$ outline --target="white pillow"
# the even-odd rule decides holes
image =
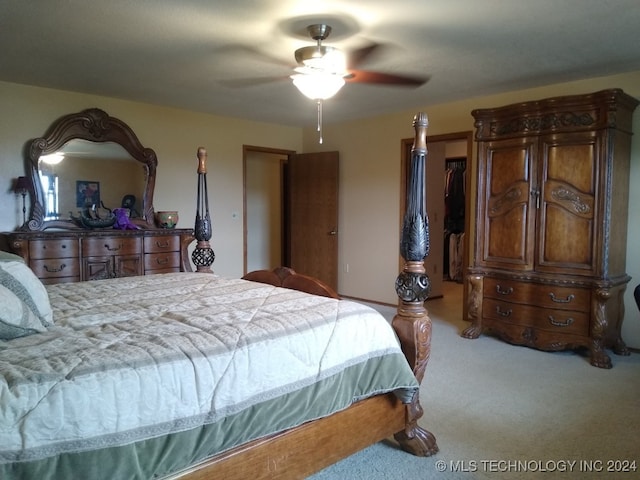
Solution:
[[[7,340],[40,332],[46,331],[46,329],[41,321],[26,304],[22,301],[10,290],[2,285],[0,285],[0,305],[3,305],[0,309],[0,339]]]
[[[50,304],[48,294],[45,287],[42,283],[20,257],[4,253],[0,257],[0,285],[15,295],[40,321],[45,328],[53,324],[53,313]]]

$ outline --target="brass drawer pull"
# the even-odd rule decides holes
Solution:
[[[166,248],[170,246],[169,240],[161,243],[160,241],[156,241],[156,246],[159,248]]]
[[[568,295],[565,299],[560,298],[556,298],[553,292],[552,291],[549,295],[552,301],[556,303],[569,303],[576,297],[572,294]]]
[[[65,264],[61,264],[59,268],[49,267],[46,265],[43,266],[43,267],[46,271],[50,273],[54,273],[61,272],[66,266]]]
[[[496,309],[496,313],[501,316],[504,317],[508,317],[512,314],[512,310],[511,309],[505,310],[503,311],[500,306],[497,306]]]
[[[502,289],[501,285],[496,285],[496,290],[498,294],[505,295],[509,295],[513,293],[513,289],[514,288],[510,287],[505,290]]]
[[[108,251],[112,251],[111,252],[120,250],[122,248],[122,244],[120,244],[116,247],[111,248],[108,244],[105,244],[104,246]]]
[[[164,265],[169,263],[169,259],[166,257],[162,258],[158,258],[156,259],[156,263],[159,265]]]
[[[568,319],[564,322],[558,321],[551,315],[548,317],[551,324],[555,326],[562,327],[567,327],[573,324],[575,320],[571,317],[567,318]]]

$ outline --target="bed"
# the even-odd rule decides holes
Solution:
[[[0,479],[38,478],[42,480],[65,478],[111,479],[302,478],[377,441],[393,436],[402,449],[426,457],[438,451],[434,436],[416,423],[422,414],[418,389],[429,357],[431,325],[423,304],[429,289],[422,261],[429,248],[420,182],[411,185],[401,244],[405,265],[395,284],[401,302],[392,325],[371,307],[340,298],[322,283],[286,268],[252,273],[238,280],[207,273],[180,272],[44,286],[18,256],[0,253],[0,271],[2,303],[0,354]],[[419,177],[426,151],[426,115],[415,117],[416,133],[413,177]]]

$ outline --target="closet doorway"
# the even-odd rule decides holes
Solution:
[[[452,282],[459,286],[466,291],[464,276],[468,263],[468,235],[463,235],[469,228],[468,198],[469,192],[473,139],[471,131],[427,136],[427,152],[425,170],[425,180],[427,211],[429,219],[430,251],[424,263],[426,272],[431,282],[431,291],[430,298],[438,298],[444,295],[444,282]],[[405,211],[408,169],[414,138],[402,139],[400,222]],[[449,194],[454,193],[451,186],[455,186],[456,195],[461,192],[457,188],[462,188],[463,198],[455,197],[455,204]],[[454,249],[451,244],[451,230],[454,225],[456,232]],[[452,171],[454,167],[461,169],[453,176]],[[450,258],[453,249],[456,258]],[[460,183],[451,184],[454,179]],[[400,266],[405,262],[401,257]],[[450,210],[455,207],[455,212]]]

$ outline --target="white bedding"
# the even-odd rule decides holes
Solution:
[[[301,292],[240,280],[223,279],[215,275],[192,273],[167,274],[47,286],[55,325],[45,332],[0,343],[0,463],[35,461],[64,453],[123,445],[212,423],[224,417],[322,381],[370,359],[403,357],[390,324],[374,310],[359,303],[309,295]],[[346,404],[336,404],[335,411],[362,397],[398,389],[409,399],[418,386],[405,360],[392,379],[373,378],[351,388]]]

